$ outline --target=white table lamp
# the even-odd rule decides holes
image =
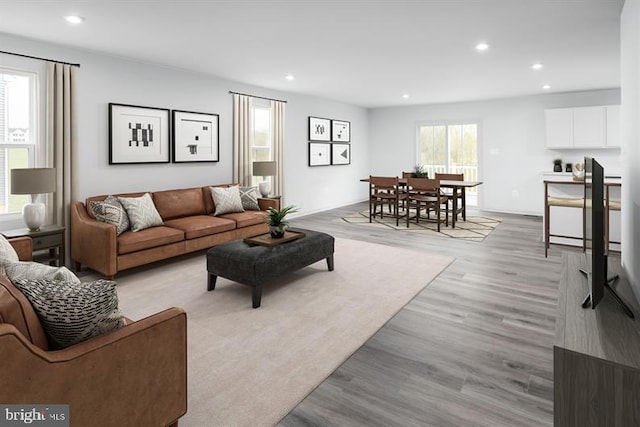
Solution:
[[[253,176],[262,176],[263,178],[277,175],[277,161],[261,161],[259,162],[253,162]],[[259,190],[263,198],[264,197],[268,197],[271,190],[270,180],[265,180],[259,184]]]
[[[44,222],[46,212],[44,203],[37,202],[37,198],[39,194],[56,192],[56,174],[54,168],[29,168],[25,169],[11,169],[11,194],[31,194],[31,203],[25,204],[22,211],[23,219],[26,226],[32,231],[38,231]]]

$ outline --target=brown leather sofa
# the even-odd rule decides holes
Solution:
[[[83,264],[111,279],[118,272],[134,267],[192,252],[208,248],[232,240],[253,236],[268,232],[267,219],[264,212],[270,207],[277,207],[278,200],[272,199],[257,199],[262,211],[248,211],[237,213],[231,213],[214,217],[215,207],[209,186],[192,188],[150,192],[155,206],[164,222],[164,226],[157,226],[136,232],[126,231],[117,237],[115,226],[96,220],[87,208],[91,201],[105,200],[106,195],[90,197],[84,202],[71,202],[71,256],[78,272]],[[145,193],[137,193],[117,194],[124,197],[139,197]],[[224,187],[232,184],[217,185]]]
[[[186,313],[178,308],[171,308],[135,322],[129,322],[125,327],[57,351],[50,351],[42,325],[27,298],[4,276],[0,275],[0,378],[0,401],[4,404],[69,404],[71,425],[110,427],[139,426],[178,426],[178,419],[187,412],[187,354]],[[30,260],[32,251],[31,240],[26,237],[10,240],[21,260]]]

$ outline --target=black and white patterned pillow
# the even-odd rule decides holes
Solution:
[[[95,218],[100,221],[111,224],[116,226],[116,232],[118,236],[125,231],[129,229],[130,225],[129,219],[126,211],[116,197],[109,196],[103,201],[90,201],[90,208]]]
[[[222,187],[210,187],[215,207],[214,216],[222,215],[227,213],[244,212],[244,210],[240,196],[239,190],[239,186]]]
[[[163,225],[163,221],[154,204],[150,194],[146,193],[140,197],[118,197],[119,201],[125,209],[129,218],[131,229],[134,232],[155,226]]]
[[[115,282],[102,279],[87,283],[72,283],[64,281],[44,279],[27,279],[14,282],[15,286],[24,294],[32,305],[38,316],[47,335],[49,343],[52,349],[61,349],[100,335],[104,333],[118,329],[125,325],[125,319],[118,307],[118,300]]]
[[[240,187],[239,190],[242,206],[244,210],[260,210],[260,208],[257,200],[258,198],[258,193],[256,187]]]

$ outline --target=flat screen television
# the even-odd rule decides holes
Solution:
[[[584,167],[585,171],[584,186],[584,226],[585,262],[586,270],[580,270],[587,277],[589,293],[583,303],[584,309],[590,305],[594,310],[604,297],[605,289],[607,289],[628,316],[634,318],[633,313],[611,286],[616,283],[619,278],[617,275],[608,279],[608,259],[606,251],[605,232],[605,205],[604,194],[605,190],[604,177],[604,169],[596,160],[590,157],[585,157]]]
[[[607,258],[605,254],[604,227],[604,169],[594,158],[585,157],[584,162],[585,177],[584,182],[584,220],[585,256],[586,274],[589,286],[589,301],[585,301],[586,305],[590,304],[594,309],[604,296],[604,286],[607,276]]]

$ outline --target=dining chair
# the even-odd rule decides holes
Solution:
[[[409,228],[410,217],[408,213],[410,208],[414,207],[416,210],[415,219],[418,224],[420,220],[420,212],[422,208],[425,208],[427,216],[424,220],[429,220],[429,213],[432,208],[436,212],[435,220],[437,224],[437,231],[440,232],[440,225],[443,221],[448,227],[448,197],[441,193],[440,184],[438,179],[415,178],[407,178],[407,207],[406,224]],[[446,211],[443,219],[440,215],[442,205]]]
[[[466,207],[463,201],[462,191],[458,189],[459,190],[447,188],[443,189],[443,193],[447,196],[449,202],[451,202],[451,209],[452,215],[456,216],[456,219],[458,214],[464,213],[463,218],[467,217],[465,211]],[[436,173],[435,178],[439,180],[460,181],[464,181],[464,174]],[[455,204],[456,208],[455,213],[453,210],[454,203],[453,202],[454,198],[457,199]]]
[[[384,218],[384,205],[388,206],[393,215],[396,219],[396,226],[398,226],[400,216],[399,212],[400,202],[406,198],[406,193],[400,189],[398,177],[369,176],[370,189],[369,206],[369,222],[378,215],[377,208],[380,205],[380,218]]]

